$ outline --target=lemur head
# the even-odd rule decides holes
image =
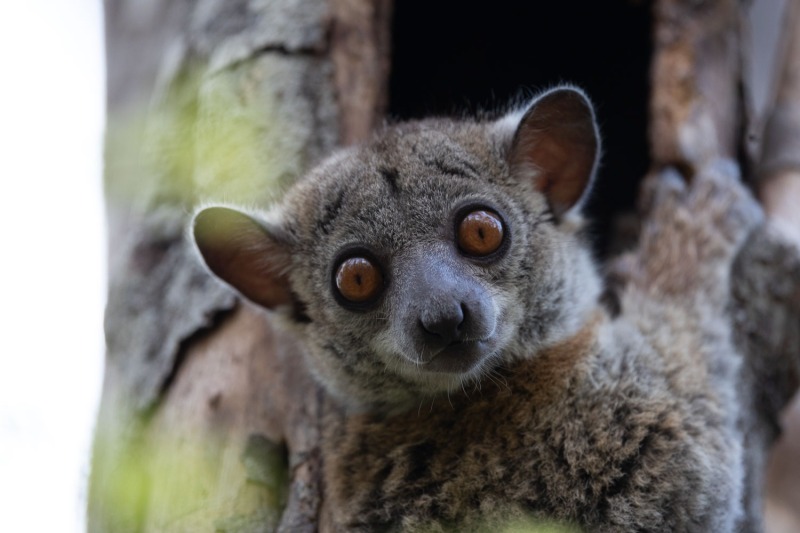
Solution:
[[[459,389],[515,358],[535,357],[538,350],[575,331],[596,301],[599,286],[587,246],[578,237],[581,206],[593,180],[599,156],[599,139],[591,104],[580,90],[563,86],[538,96],[522,108],[493,121],[424,120],[388,127],[367,144],[335,153],[290,189],[280,205],[265,213],[244,212],[227,207],[206,207],[195,216],[193,230],[198,249],[211,271],[257,305],[276,311],[307,345],[311,368],[320,381],[347,406],[396,411],[430,396]]]

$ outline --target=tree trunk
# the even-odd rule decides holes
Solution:
[[[320,417],[331,401],[307,374],[297,340],[271,326],[269,316],[243,304],[205,273],[184,233],[194,206],[213,199],[260,206],[279,196],[283,189],[332,148],[364,139],[382,118],[387,99],[391,0],[107,0],[108,126],[106,145],[106,187],[110,247],[110,286],[106,319],[107,365],[93,460],[89,507],[89,530],[101,532],[156,531],[314,531],[325,524],[319,453]],[[690,180],[696,169],[715,157],[740,158],[748,125],[743,103],[741,8],[734,0],[704,2],[661,0],[655,3],[650,136],[654,180],[662,167],[675,166]],[[766,381],[776,385],[769,397],[755,392],[744,399],[761,417],[752,434],[768,443],[777,436],[777,414],[797,386],[800,340],[792,327],[800,313],[800,268],[795,252],[767,228],[753,237],[736,266],[738,341],[746,347],[752,392]],[[797,192],[796,167],[775,167],[775,139],[793,139],[800,120],[781,121],[782,109],[799,103],[795,78],[787,73],[770,121],[763,159],[743,165],[747,178],[756,182],[770,212],[798,215],[779,200]],[[763,473],[765,457],[755,454],[750,472]],[[749,289],[765,295],[758,305],[743,299]],[[749,502],[757,518],[761,499],[752,493]],[[764,283],[778,272],[786,283]],[[800,50],[785,57],[800,58]]]
[[[110,287],[106,322],[107,366],[94,453],[88,527],[93,531],[258,531],[315,529],[320,497],[318,490],[317,424],[323,395],[306,375],[295,340],[271,328],[269,317],[238,303],[231,292],[209,278],[183,234],[194,204],[212,199],[264,204],[334,146],[363,139],[382,116],[387,94],[389,0],[283,0],[276,2],[225,0],[110,0],[106,2],[108,66],[108,118],[106,178],[110,249]]]

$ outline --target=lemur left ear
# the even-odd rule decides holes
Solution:
[[[532,181],[536,189],[544,195],[555,215],[560,217],[574,209],[578,209],[588,194],[598,163],[600,151],[600,139],[591,103],[582,91],[571,87],[561,87],[549,91],[535,99],[522,114],[518,121],[509,152],[509,161],[513,174],[519,178]],[[502,118],[501,123],[515,120],[519,113]]]

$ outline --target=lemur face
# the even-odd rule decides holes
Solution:
[[[194,234],[201,254],[212,271],[258,305],[279,311],[307,344],[312,370],[329,389],[347,404],[387,410],[431,395],[452,391],[489,373],[498,365],[548,342],[567,320],[566,316],[581,297],[574,279],[585,248],[576,238],[572,223],[592,180],[600,148],[590,104],[579,91],[565,87],[543,94],[524,109],[491,122],[430,120],[390,127],[368,144],[336,153],[288,191],[281,205],[261,216],[225,207],[206,208],[195,217]]]

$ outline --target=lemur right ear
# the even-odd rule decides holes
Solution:
[[[531,180],[535,188],[545,196],[554,214],[559,217],[580,206],[590,189],[598,163],[600,150],[600,140],[591,103],[581,90],[571,87],[559,87],[545,93],[534,100],[522,114],[511,114],[500,122],[516,128],[510,145],[509,162],[512,172],[520,179]]]
[[[210,270],[221,279],[229,284],[250,300],[268,309],[294,304],[295,299],[289,287],[288,273],[290,266],[290,257],[288,245],[282,242],[267,230],[262,223],[248,215],[228,207],[210,207],[197,213],[192,225],[193,235],[199,251]]]

